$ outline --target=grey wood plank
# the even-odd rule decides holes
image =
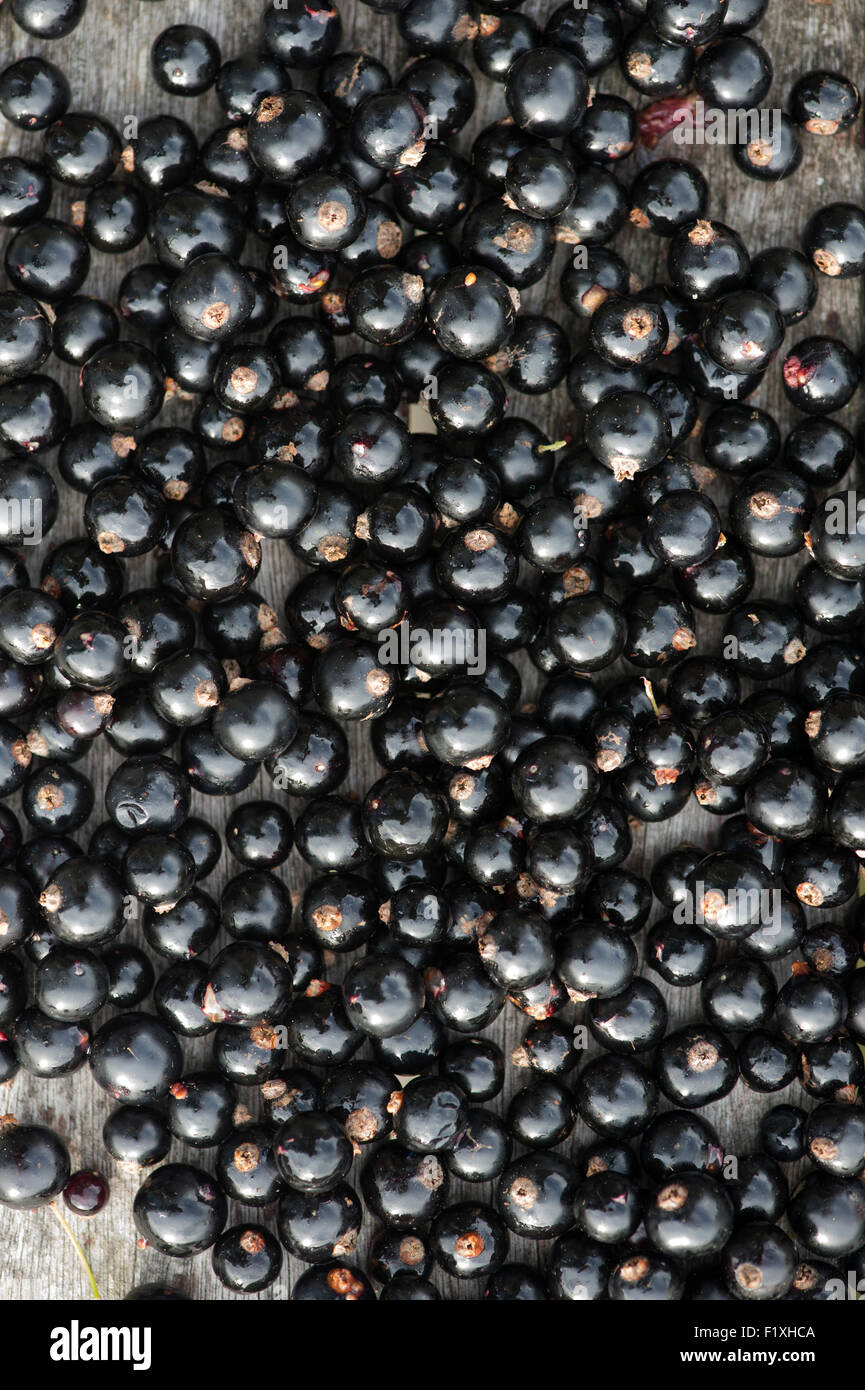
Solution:
[[[149,3],[92,0],[80,29],[56,44],[36,43],[15,26],[6,6],[0,14],[0,62],[39,51],[64,67],[73,85],[73,108],[99,110],[121,126],[125,118],[169,111],[189,121],[201,136],[220,121],[214,94],[191,103],[158,90],[148,70],[151,40],[169,23],[198,22],[214,32],[228,57],[255,43],[261,7],[234,0]],[[726,148],[676,146],[669,135],[649,157],[642,149],[621,167],[625,180],[648,158],[684,154],[704,167],[711,180],[710,215],[735,225],[752,251],[775,244],[797,245],[806,219],[817,205],[837,199],[862,200],[864,160],[859,122],[853,132],[840,138],[805,137],[804,163],[793,179],[773,189],[748,180],[736,169]],[[793,78],[813,66],[836,68],[862,81],[862,0],[797,4],[792,0],[773,0],[757,33],[775,61],[775,84],[765,104],[783,106]],[[138,1248],[130,1211],[136,1182],[113,1172],[111,1203],[96,1220],[76,1224],[106,1298],[121,1298],[135,1282],[158,1280],[174,1283],[194,1298],[230,1299],[211,1271],[208,1257],[178,1262]],[[87,1284],[77,1259],[49,1213],[15,1214],[0,1208],[0,1299],[87,1297]],[[0,1097],[0,1110],[55,1125],[69,1143],[74,1165],[107,1169],[99,1132],[111,1105],[84,1069],[66,1081],[45,1083],[21,1074]],[[788,343],[813,332],[837,333],[859,343],[863,292],[859,281],[831,282],[822,278],[818,305],[800,332],[788,334]],[[711,846],[718,823],[693,802],[673,821],[636,831],[631,865],[646,873],[659,854],[685,838]],[[353,0],[343,0],[344,48],[367,47],[398,73],[406,59],[393,22]],[[733,1153],[747,1153],[755,1144],[758,1116],[766,1103],[739,1086],[727,1099],[707,1109]],[[553,439],[578,432],[579,422],[563,388],[539,400],[517,396],[511,410],[542,425]],[[259,589],[279,612],[299,571],[285,545],[265,541]],[[644,285],[664,276],[665,242],[629,228],[616,242]],[[551,312],[578,342],[577,326],[561,300],[558,282],[568,249],[561,248],[550,276],[523,296],[524,308]],[[112,298],[129,266],[150,257],[143,247],[126,256],[108,257],[95,253],[86,291]],[[502,89],[480,80],[478,110],[456,145],[466,151],[476,130],[506,114]],[[351,789],[360,794],[380,772],[363,729],[351,729]],[[789,596],[803,557],[761,567],[755,594]],[[82,533],[82,498],[63,487],[61,514],[49,543]],[[793,422],[775,367],[751,400],[773,411],[786,428]],[[83,838],[101,818],[101,794],[118,759],[100,744],[85,764],[97,788],[97,810]],[[525,1032],[526,1018],[509,1006],[489,1031],[509,1052]],[[687,1021],[699,1012],[696,990],[666,991],[672,1021]],[[222,827],[236,800],[195,796],[193,810]],[[0,153],[39,151],[40,139],[2,124]],[[278,1283],[259,1298],[284,1299],[303,1266],[291,1260]],[[595,78],[596,89],[635,96],[612,68]],[[129,563],[128,588],[147,582],[153,571],[152,557]],[[300,890],[309,874],[295,853],[283,873],[291,889]],[[478,1297],[481,1289],[435,1277],[447,1297]],[[547,1251],[514,1239],[511,1257],[536,1262]],[[719,632],[719,622],[700,620],[700,651],[709,651]],[[244,796],[284,797],[263,774]],[[64,216],[76,194],[58,187],[50,214]],[[233,869],[225,857],[205,887],[217,893]],[[189,1067],[207,1062],[208,1040],[185,1048]],[[552,0],[528,0],[524,10],[543,21],[554,7]],[[527,702],[537,694],[537,676],[521,658]],[[575,1151],[591,1137],[580,1123],[562,1150]],[[511,1071],[505,1094],[492,1104],[499,1110],[525,1075]],[[174,401],[159,423],[182,422],[185,408]],[[262,264],[264,248],[251,239],[245,258]],[[771,1099],[802,1101],[802,1090],[795,1085]],[[721,500],[731,489],[718,479],[709,490]],[[38,582],[38,557],[28,551],[31,579]],[[58,372],[71,393],[75,385],[71,370]],[[257,1217],[235,1206],[231,1221]],[[466,1196],[488,1198],[488,1189],[463,1189]],[[190,1157],[175,1144],[171,1158]],[[206,1152],[191,1159],[211,1166]],[[856,419],[856,401],[843,418]],[[341,353],[358,345],[343,341]],[[294,814],[300,804],[286,798]]]

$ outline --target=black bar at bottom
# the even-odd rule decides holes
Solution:
[[[247,1377],[253,1364],[259,1379],[271,1370],[294,1375],[302,1389],[311,1348],[321,1349],[321,1331],[343,1335],[343,1315],[328,1313],[322,1328],[309,1324],[310,1310],[258,1300],[251,1302],[24,1302],[5,1306],[7,1332],[13,1323],[16,1344],[27,1348],[28,1362],[51,1380],[68,1374],[97,1373],[104,1367],[114,1377],[176,1376],[188,1370],[194,1377],[224,1383],[237,1371]],[[861,1324],[854,1306],[838,1307],[832,1302],[719,1303],[713,1302],[638,1303],[600,1302],[551,1313],[556,1340],[546,1343],[545,1369],[595,1374],[600,1360],[617,1379],[633,1373],[658,1377],[676,1369],[687,1373],[757,1367],[765,1374],[817,1369],[824,1381],[828,1372],[850,1369],[851,1347],[860,1345]],[[504,1328],[488,1304],[483,1314],[471,1313],[472,1301],[454,1305],[454,1316],[473,1318],[464,1336],[481,1338],[485,1385],[494,1390],[497,1360],[503,1377],[513,1378],[513,1353],[524,1335],[536,1335],[535,1312],[524,1325],[511,1313]],[[441,1374],[449,1357],[445,1332],[450,1320],[440,1303],[436,1311],[420,1315],[426,1337],[434,1337],[444,1360],[433,1359]],[[461,1352],[451,1370],[457,1376]],[[403,1320],[396,1335],[409,1331]]]

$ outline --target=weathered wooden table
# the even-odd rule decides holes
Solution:
[[[214,93],[193,101],[169,97],[154,84],[149,67],[150,42],[170,23],[199,23],[216,35],[226,58],[256,44],[262,4],[230,0],[147,3],[136,0],[91,0],[83,22],[68,38],[54,44],[34,42],[15,25],[6,6],[0,13],[0,61],[39,51],[63,67],[72,84],[72,109],[94,109],[122,127],[125,117],[167,111],[187,119],[201,136],[222,121]],[[104,1212],[91,1222],[72,1220],[92,1262],[104,1298],[121,1298],[136,1282],[169,1281],[195,1299],[231,1298],[211,1272],[209,1256],[180,1262],[137,1247],[131,1212],[136,1181],[112,1170],[99,1136],[111,1103],[84,1068],[68,1079],[44,1083],[23,1073],[0,1096],[0,1110],[55,1126],[68,1142],[75,1167],[97,1167],[110,1173],[113,1197]],[[834,139],[805,136],[804,162],[792,179],[772,188],[745,178],[724,147],[695,146],[684,151],[668,135],[651,155],[641,148],[619,170],[625,180],[650,158],[683,153],[703,165],[711,181],[709,214],[738,228],[752,253],[775,244],[797,245],[806,219],[818,205],[835,200],[862,201],[864,162],[861,118],[851,133]],[[865,0],[773,0],[757,34],[774,61],[775,81],[765,105],[783,107],[792,81],[815,66],[844,71],[861,85],[865,76],[862,42]],[[19,1214],[0,1208],[0,1300],[86,1298],[87,1282],[75,1255],[51,1213]],[[672,821],[637,832],[630,864],[645,873],[663,851],[685,839],[712,847],[719,822],[693,802]],[[862,281],[833,282],[821,276],[819,303],[796,337],[817,332],[839,333],[854,347],[861,343]],[[343,49],[367,48],[398,74],[407,58],[392,19],[375,13],[356,0],[339,0],[344,24]],[[765,1104],[741,1086],[704,1112],[717,1125],[730,1153],[743,1154],[754,1148],[758,1116]],[[547,398],[516,397],[511,410],[536,421],[555,439],[579,426],[563,387]],[[266,541],[258,588],[279,612],[300,568],[282,543]],[[666,242],[628,229],[616,241],[644,285],[665,275]],[[116,300],[117,286],[131,265],[149,258],[146,243],[127,255],[109,257],[96,253],[85,291]],[[562,248],[546,281],[523,294],[524,308],[552,313],[577,342],[576,321],[561,301],[557,283],[568,248]],[[506,113],[502,88],[479,79],[477,111],[456,143],[467,152],[476,131]],[[382,772],[369,749],[367,729],[351,728],[352,768],[347,788],[361,791]],[[95,782],[96,812],[81,834],[83,843],[102,816],[102,792],[118,760],[102,742],[83,765]],[[801,557],[761,566],[755,595],[789,597]],[[61,484],[61,512],[48,544],[82,534],[82,497]],[[776,363],[752,401],[791,425]],[[525,1032],[526,1017],[509,1005],[488,1032],[509,1052]],[[696,990],[666,990],[673,1027],[697,1016],[699,1004]],[[23,134],[3,122],[0,126],[0,154],[40,151],[40,136]],[[193,811],[222,827],[236,800],[194,796]],[[304,1265],[287,1259],[281,1279],[260,1298],[284,1299]],[[147,582],[153,571],[152,556],[128,563],[129,589]],[[295,852],[282,872],[291,889],[301,889],[309,874]],[[637,97],[613,68],[596,79],[597,89]],[[547,1248],[513,1238],[511,1258],[537,1263]],[[481,1288],[435,1277],[445,1297],[477,1298]],[[700,618],[700,652],[710,650],[719,633],[719,621]],[[57,185],[50,215],[64,217],[77,193]],[[215,894],[236,868],[226,855],[205,886]],[[209,1041],[185,1046],[188,1068],[207,1064]],[[283,798],[264,773],[243,796]],[[523,1085],[526,1073],[509,1068],[508,1087],[491,1105],[502,1109],[515,1086]],[[527,0],[524,10],[542,21],[552,12],[556,0]],[[589,1141],[589,1131],[579,1122],[563,1149],[570,1153]],[[208,1151],[190,1152],[175,1144],[169,1157],[210,1164]],[[84,417],[71,370],[58,373],[72,394],[76,420]],[[250,235],[245,260],[264,265],[265,246]],[[804,1094],[796,1083],[768,1101],[802,1103]],[[185,406],[171,403],[159,423],[182,423]],[[532,668],[521,661],[527,701],[538,688]],[[37,552],[26,550],[32,581],[39,583]],[[729,486],[719,479],[710,489],[717,500],[729,495]],[[258,1217],[249,1209],[233,1208],[230,1222]],[[485,1199],[489,1190],[466,1187],[463,1195]],[[856,419],[857,397],[844,418]],[[340,352],[358,347],[343,339]]]

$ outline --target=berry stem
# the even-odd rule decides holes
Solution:
[[[48,1204],[49,1208],[59,1221],[76,1251],[86,1271],[92,1291],[92,1295],[95,1300],[100,1300],[101,1296],[92,1268],[81,1245],[59,1208],[55,1201]]]
[[[661,716],[660,711],[654,693],[652,684],[648,679],[644,677],[642,682],[647,697],[656,717],[660,720]]]

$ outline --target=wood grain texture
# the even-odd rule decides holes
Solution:
[[[117,123],[165,110],[185,118],[201,137],[221,121],[214,94],[193,102],[168,97],[155,86],[149,71],[149,44],[167,24],[200,23],[216,35],[228,57],[256,42],[261,6],[234,0],[167,0],[160,4],[131,0],[92,0],[80,29],[56,44],[39,44],[15,27],[6,5],[0,13],[1,62],[39,51],[64,67],[73,87],[73,108],[98,110]],[[710,215],[736,226],[752,252],[773,244],[797,245],[807,216],[822,202],[863,199],[861,120],[852,134],[831,140],[806,136],[804,164],[790,181],[771,188],[744,178],[725,148],[696,147],[686,153],[704,167],[711,181]],[[783,106],[793,78],[813,66],[836,68],[861,81],[863,0],[770,0],[769,12],[757,32],[775,64],[775,84],[765,104]],[[135,1282],[169,1281],[194,1298],[230,1299],[212,1273],[208,1256],[180,1262],[137,1248],[131,1213],[136,1181],[113,1172],[111,1205],[95,1221],[76,1224],[106,1298],[121,1298]],[[50,1213],[17,1214],[0,1208],[0,1300],[86,1298],[84,1271]],[[111,1105],[84,1068],[70,1079],[44,1083],[22,1074],[0,1098],[0,1110],[56,1126],[70,1145],[74,1166],[107,1168],[100,1130]],[[800,333],[788,334],[788,344],[807,333],[837,332],[855,346],[860,343],[861,281],[831,282],[821,278],[819,303]],[[637,832],[630,865],[646,873],[660,853],[684,839],[713,845],[718,822],[693,802],[674,820]],[[356,0],[339,0],[344,20],[343,48],[366,47],[398,73],[406,59],[392,19],[375,14]],[[740,1086],[725,1100],[706,1109],[733,1153],[745,1154],[755,1145],[758,1116],[765,1105]],[[562,388],[548,398],[515,398],[511,410],[543,425],[554,439],[579,430],[579,422]],[[279,612],[299,570],[285,545],[266,541],[258,588]],[[665,276],[666,242],[629,229],[615,241],[644,285]],[[550,312],[578,343],[577,325],[559,297],[559,275],[568,251],[562,247],[549,277],[522,297],[525,309]],[[150,258],[142,247],[129,255],[109,257],[96,253],[86,291],[116,300],[117,286],[131,264]],[[479,79],[477,112],[455,144],[468,152],[475,131],[506,113],[502,89]],[[755,595],[789,597],[803,557],[761,566]],[[353,757],[349,788],[361,792],[381,771],[369,750],[367,730],[349,730]],[[84,765],[95,781],[97,812],[81,835],[84,842],[102,816],[102,792],[118,758],[100,745]],[[61,484],[62,510],[49,544],[82,533],[82,498]],[[792,422],[775,365],[752,401],[775,412],[785,428]],[[509,1052],[525,1032],[526,1018],[510,1005],[488,1032]],[[698,991],[666,991],[673,1026],[699,1015]],[[39,151],[40,136],[22,135],[4,123],[0,129],[0,153]],[[194,796],[193,811],[222,826],[235,800]],[[650,155],[641,150],[621,167],[623,180],[650,158],[683,152],[669,137]],[[284,1299],[303,1266],[288,1260],[281,1279],[260,1298]],[[478,1298],[481,1288],[435,1277],[443,1295],[450,1298]],[[614,69],[596,78],[597,89],[635,97]],[[283,875],[291,889],[300,889],[309,875],[294,852]],[[152,558],[128,565],[128,588],[138,587],[152,575]],[[547,1250],[514,1238],[511,1257],[537,1263]],[[717,639],[719,622],[700,619],[700,652],[709,651]],[[185,1045],[188,1068],[207,1063],[209,1042]],[[225,856],[205,886],[215,894],[234,870]],[[245,795],[285,799],[262,774]],[[65,216],[75,193],[58,186],[50,215]],[[500,1111],[525,1074],[509,1068],[508,1087],[492,1106]],[[525,11],[545,21],[554,0],[527,0]],[[72,394],[76,419],[84,418],[71,370],[57,373]],[[574,1152],[591,1138],[580,1122],[563,1150]],[[521,658],[526,701],[537,693],[536,675]],[[245,260],[263,265],[265,247],[250,237]],[[159,423],[183,422],[185,407],[172,402]],[[170,1156],[209,1164],[208,1152],[192,1154],[175,1145]],[[802,1102],[802,1090],[796,1085],[769,1100]],[[488,1188],[457,1188],[452,1195],[489,1199]],[[234,1207],[229,1220],[257,1219],[255,1213]],[[710,489],[717,500],[729,495],[729,487],[719,480]],[[32,580],[38,582],[38,555],[27,551]],[[358,346],[343,340],[341,354]],[[286,799],[295,815],[300,803]]]

